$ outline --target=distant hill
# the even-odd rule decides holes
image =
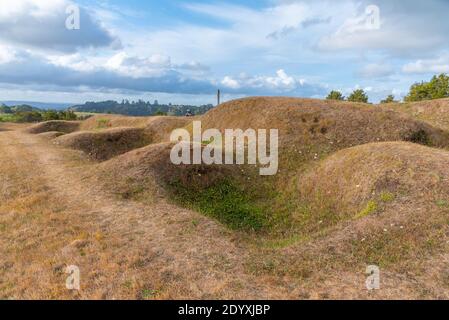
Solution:
[[[23,112],[42,111],[41,109],[28,105],[24,104],[20,105],[8,106],[4,104],[0,104],[0,113],[8,114],[10,113]]]
[[[43,102],[23,101],[9,101],[3,100],[5,101],[0,101],[0,105],[4,104],[5,105],[9,106],[24,105],[28,105],[35,108],[49,110],[61,110],[66,109],[73,105],[73,103],[57,103]]]
[[[203,114],[213,108],[212,104],[202,106],[162,104],[146,102],[141,100],[131,102],[127,100],[120,102],[109,100],[110,101],[94,102],[87,102],[82,105],[76,105],[69,108],[76,112],[103,113],[117,114],[133,116],[148,116],[160,114],[175,115],[184,115],[189,112],[194,115]]]

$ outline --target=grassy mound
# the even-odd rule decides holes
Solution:
[[[78,130],[80,126],[80,122],[72,121],[53,120],[55,121],[50,121],[39,123],[30,127],[26,129],[27,132],[33,134],[38,134],[47,132],[56,131],[64,133],[70,133],[74,132]]]
[[[424,121],[432,125],[437,128],[445,130],[449,130],[449,99],[439,99],[408,103],[396,103],[381,105],[381,107],[385,109],[392,110],[404,113],[409,115],[419,120]]]
[[[96,132],[82,131],[68,134],[55,139],[54,143],[61,146],[83,151],[91,158],[96,160],[103,161],[137,148],[144,146],[151,143],[151,139],[145,134],[143,128],[114,128]]]
[[[145,127],[145,133],[152,138],[153,143],[168,142],[170,137],[171,132],[176,129],[186,127],[191,121],[196,118],[187,117],[177,117],[165,116],[163,117],[154,117]]]
[[[382,210],[385,205],[400,202],[413,205],[411,208],[419,203],[435,208],[438,201],[449,199],[449,174],[447,170],[449,163],[449,152],[405,142],[388,142],[368,144],[342,150],[329,157],[310,170],[298,180],[298,189],[302,199],[306,199],[312,206],[314,212],[324,211],[333,213],[332,222],[350,218],[362,218]]]
[[[372,105],[323,100],[288,98],[270,98],[246,98],[225,103],[210,111],[202,117],[202,124],[204,128],[217,128],[221,130],[228,128],[279,129],[280,147],[284,149],[305,149],[306,153],[313,146],[319,146],[319,149],[332,151],[372,142],[389,141],[410,141],[427,145],[442,147],[449,146],[449,134],[442,130],[438,129],[398,112],[383,109]]]
[[[152,117],[133,117],[117,115],[102,114],[93,116],[85,120],[81,123],[80,130],[87,131],[97,130],[102,129],[109,129],[119,127],[143,127],[149,122],[150,122]]]
[[[240,229],[258,231],[267,229],[270,223],[270,217],[256,203],[254,199],[262,195],[258,190],[247,183],[248,177],[256,177],[255,167],[241,166],[211,165],[173,165],[170,160],[171,142],[151,145],[132,151],[103,163],[99,166],[100,176],[108,189],[124,198],[145,198],[152,199],[155,194],[167,197],[182,205],[199,211],[223,223],[232,229]]]
[[[391,142],[362,145],[337,152],[312,168],[298,180],[298,205],[292,216],[293,236],[274,243],[283,248],[285,255],[280,255],[278,251],[262,251],[264,261],[269,258],[271,263],[280,267],[275,271],[303,276],[317,270],[362,270],[368,265],[376,265],[402,274],[406,271],[419,272],[429,267],[426,263],[448,248],[448,239],[447,226],[449,222],[449,152],[403,142]]]
[[[280,160],[279,173],[273,177],[260,177],[256,167],[234,165],[230,166],[173,166],[169,159],[169,144],[147,147],[124,155],[107,163],[110,172],[120,172],[116,179],[128,178],[121,193],[127,196],[140,193],[147,189],[147,179],[159,181],[158,186],[183,205],[194,208],[218,219],[233,228],[265,229],[275,237],[287,237],[300,233],[310,234],[324,226],[332,226],[345,219],[335,214],[336,205],[341,199],[334,199],[324,190],[308,190],[300,187],[308,178],[304,178],[319,162],[335,152],[354,146],[380,141],[412,141],[417,143],[440,146],[447,146],[449,142],[447,133],[402,114],[368,105],[307,99],[277,98],[250,98],[225,103],[202,117],[203,129],[252,128],[278,128],[280,133]],[[369,213],[379,205],[354,197],[350,192],[346,195],[356,202],[346,204],[356,209],[350,215],[362,212],[364,208]],[[172,126],[156,125],[159,121],[154,120],[146,126],[146,133],[151,126],[171,129],[186,123],[180,122]],[[243,216],[249,217],[250,223],[241,223]],[[383,197],[388,198],[392,196],[387,189]],[[233,216],[240,216],[239,222],[233,222]],[[167,135],[172,130],[157,130]],[[317,203],[321,203],[321,207],[317,208]]]
[[[97,116],[90,118],[81,124],[81,128],[91,128],[91,131],[81,131],[73,133],[55,140],[55,143],[66,147],[83,151],[95,160],[103,161],[132,150],[150,144],[164,142],[168,141],[171,133],[174,129],[181,128],[187,125],[192,119],[184,117],[151,117],[143,118],[109,115],[107,116]],[[115,127],[122,124],[134,125],[132,127]]]

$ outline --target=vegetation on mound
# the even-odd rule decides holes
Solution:
[[[445,98],[449,97],[449,77],[445,74],[441,74],[437,76],[436,75],[428,82],[415,83],[415,84],[411,86],[409,94],[404,98],[404,102],[410,102],[417,101],[438,99]]]
[[[55,121],[50,121],[39,123],[30,127],[26,130],[29,133],[35,134],[39,134],[47,132],[54,132],[71,133],[79,129],[80,123],[78,122],[71,121],[53,120]]]
[[[408,115],[414,118],[428,123],[436,128],[443,129],[441,130],[449,131],[449,99],[441,99],[428,101],[424,101],[405,103],[394,103],[386,105],[382,105],[382,108],[388,108],[386,109],[397,111]]]
[[[62,136],[55,139],[55,144],[85,152],[89,157],[95,160],[103,161],[137,148],[142,147],[151,143],[151,139],[144,132],[142,128],[116,128],[97,132],[81,131]]]
[[[307,149],[314,149],[314,153],[332,152],[357,145],[373,142],[392,141],[410,141],[431,146],[444,147],[449,147],[449,133],[400,113],[369,105],[353,103],[323,100],[284,98],[246,98],[225,103],[212,110],[202,117],[203,130],[212,128],[216,128],[223,132],[228,128],[238,128],[245,130],[249,128],[268,129],[275,128],[279,130],[279,144],[283,153],[295,150],[307,152]],[[252,117],[258,113],[259,117]]]
[[[218,181],[207,188],[196,188],[195,186],[183,184],[180,180],[171,182],[169,186],[174,195],[176,200],[183,205],[197,210],[206,215],[216,219],[232,229],[237,230],[257,231],[266,230],[269,225],[269,218],[264,213],[262,208],[258,207],[249,194],[247,194],[243,188],[230,179],[223,179],[222,181]]]
[[[408,94],[404,98],[404,102],[412,102],[428,100],[440,99],[449,97],[449,76],[443,73],[438,75],[433,76],[431,80],[427,82],[423,81],[419,83],[416,83],[411,86]],[[356,102],[368,103],[368,95],[361,89],[356,89],[348,96],[347,101]],[[325,99],[330,100],[342,101],[346,99],[341,92],[336,90],[332,90]],[[385,99],[381,100],[381,104],[393,103],[397,102],[394,96],[390,94]]]
[[[29,106],[23,105],[21,106],[16,106],[12,107],[4,106],[0,106],[0,122],[30,123],[37,122],[56,120],[65,120],[67,121],[78,120],[77,116],[74,112],[69,110],[65,111],[43,110]]]

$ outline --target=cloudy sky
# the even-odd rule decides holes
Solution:
[[[319,1],[299,0],[165,1],[114,0],[88,1],[52,0],[0,0],[0,100],[19,100],[74,103],[97,100],[130,98],[178,103],[213,103],[215,91],[220,88],[227,99],[251,95],[281,95],[311,97],[323,97],[332,89],[342,90],[346,95],[355,88],[365,88],[373,103],[391,93],[401,98],[413,82],[429,79],[434,73],[449,72],[449,1],[443,0],[325,0]],[[72,22],[73,4],[80,8],[80,29],[71,30],[66,27],[67,22]]]

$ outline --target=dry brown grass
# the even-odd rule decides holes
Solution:
[[[159,117],[128,117],[113,115],[98,115],[90,118],[82,122],[80,126],[81,130],[91,130],[89,131],[80,131],[69,134],[59,138],[51,133],[46,134],[47,137],[55,137],[54,143],[64,147],[83,151],[92,159],[101,161],[106,160],[135,149],[154,143],[164,142],[168,141],[171,133],[174,129],[181,128],[192,122],[192,118],[163,116]],[[123,127],[127,125],[130,127]]]
[[[421,131],[425,133],[430,144],[441,147],[449,147],[449,136],[447,132],[433,127],[401,113],[366,104],[310,99],[288,98],[259,98],[255,97],[236,100],[223,104],[207,113],[201,119],[204,128],[217,128],[221,130],[228,128],[240,128],[244,130],[248,128],[259,129],[278,128],[280,137],[280,146],[286,148],[300,148],[311,145],[333,150],[349,147],[371,142],[392,141],[410,141]]]
[[[127,200],[120,201],[107,195],[100,187],[101,177],[90,163],[83,161],[75,151],[56,148],[35,136],[23,134],[19,131],[4,131],[0,137],[0,163],[5,170],[1,171],[0,233],[2,262],[0,270],[0,294],[1,298],[32,299],[143,299],[208,298],[280,297],[286,290],[272,290],[270,283],[258,283],[252,276],[244,274],[241,259],[246,253],[232,240],[236,237],[218,224],[194,212],[170,205],[161,199],[152,204],[142,204]],[[81,268],[81,292],[66,291],[64,268],[74,264]]]
[[[54,144],[64,147],[79,150],[84,152],[92,159],[101,161],[106,160],[129,151],[146,145],[151,142],[151,137],[145,134],[144,129],[140,128],[113,128],[100,131],[82,131],[69,134],[54,139]]]
[[[46,132],[38,134],[39,137],[45,138],[49,140],[52,140],[65,134],[65,133],[57,131],[48,131],[50,132]]]
[[[437,99],[435,100],[431,100],[409,103],[396,103],[381,105],[379,106],[385,109],[404,113],[422,121],[424,121],[432,125],[437,128],[445,130],[449,130],[449,99]]]
[[[303,99],[277,98],[250,98],[224,104],[202,117],[203,128],[280,128],[281,155],[280,174],[271,178],[254,177],[252,171],[240,166],[228,166],[222,170],[219,166],[174,166],[169,162],[170,143],[152,144],[114,157],[100,164],[87,162],[76,151],[58,148],[38,137],[20,132],[23,126],[1,125],[6,131],[0,132],[0,164],[5,170],[1,171],[0,207],[1,253],[4,260],[0,266],[0,296],[6,298],[128,298],[134,299],[193,298],[282,298],[290,299],[377,298],[449,298],[449,275],[447,271],[449,231],[449,151],[406,142],[411,140],[435,146],[448,147],[447,133],[403,114],[374,106]],[[280,227],[258,233],[229,229],[215,220],[177,205],[168,186],[174,181],[193,186],[198,194],[210,188],[224,176],[233,180],[253,197],[254,203],[243,203],[247,210],[263,204],[264,214],[273,216]],[[165,141],[172,129],[187,125],[192,119],[165,117],[138,119],[112,116],[107,122],[90,119],[88,141],[95,140],[91,135],[105,135],[123,130],[115,126],[126,124],[151,137],[152,142]],[[62,269],[67,264],[78,264],[82,271],[82,290],[75,294],[65,290]],[[369,293],[365,287],[365,267],[371,264],[381,266],[381,290]],[[56,140],[83,137],[86,131],[61,137]],[[235,203],[225,202],[226,207],[235,208]],[[102,140],[106,148],[115,145]],[[89,150],[102,149],[93,144]]]
[[[26,130],[28,133],[37,134],[48,132],[55,132],[70,133],[78,130],[80,126],[80,122],[75,121],[71,121],[53,120],[55,121],[50,121],[39,123],[28,128]]]
[[[171,125],[169,124],[180,124],[187,123],[193,119],[193,118],[166,116],[133,117],[118,115],[101,114],[93,116],[82,122],[80,126],[80,130],[88,131],[93,130],[104,129],[120,127],[132,127],[139,128],[150,127],[153,122],[162,129]]]
[[[194,120],[199,119],[196,117],[171,117],[165,116],[163,117],[156,117],[150,122],[146,125],[145,129],[145,133],[151,137],[153,143],[168,142],[171,134],[174,129],[182,128],[186,126]]]

